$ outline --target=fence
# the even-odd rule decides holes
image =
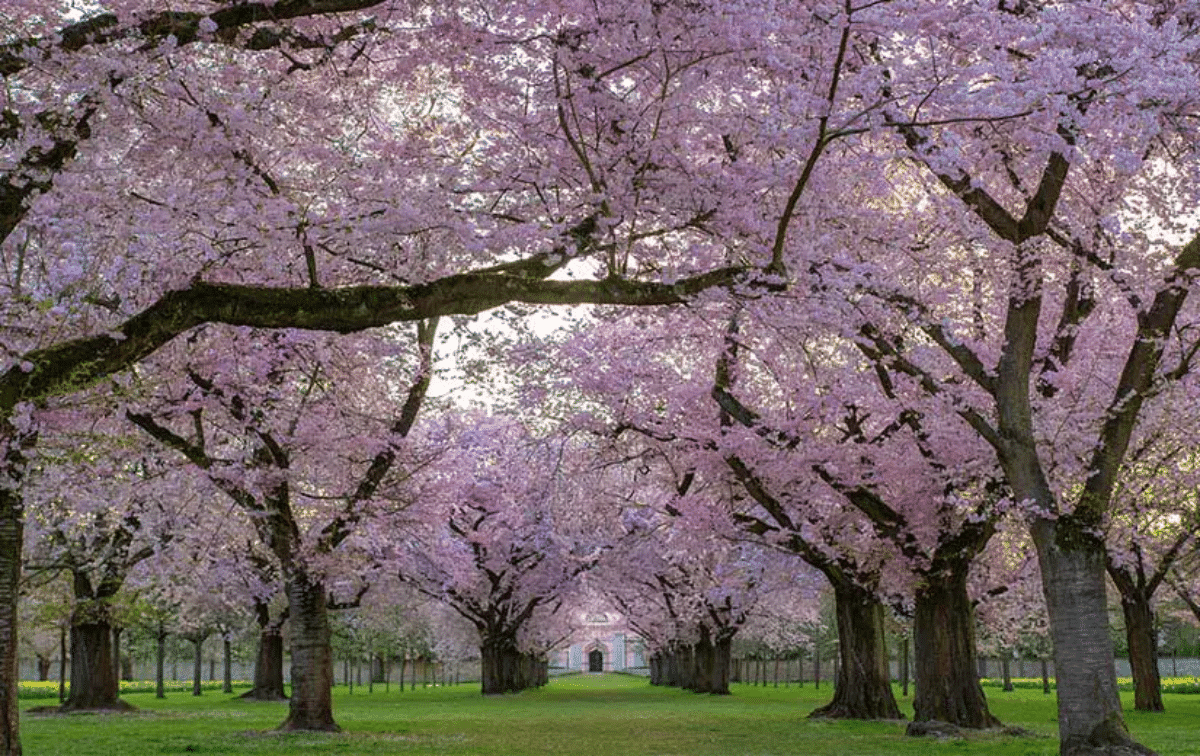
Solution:
[[[365,659],[337,659],[334,664],[334,684],[366,687],[372,684],[399,685],[402,668],[405,687],[459,684],[480,681],[479,660],[448,661],[407,660],[402,666],[398,659],[386,666],[377,660],[372,665]],[[56,657],[40,665],[36,659],[19,659],[19,680],[30,681],[43,679],[58,680],[61,661]],[[176,657],[165,659],[164,676],[165,681],[191,681],[194,668],[194,657]],[[154,659],[129,658],[121,677],[133,680],[154,680],[156,667]],[[202,665],[201,681],[222,681],[224,677],[224,662],[221,657],[205,655]],[[231,678],[236,681],[251,681],[254,675],[254,663],[234,659],[231,664]],[[290,665],[285,661],[283,670],[284,680],[290,680]],[[69,659],[66,673],[69,679]]]
[[[734,658],[730,682],[773,685],[810,684],[819,676],[822,683],[831,685],[836,673],[836,659],[822,659],[818,669],[812,659],[764,659]],[[478,682],[480,673],[478,660],[439,662],[409,660],[403,665],[404,685],[424,686]],[[369,666],[366,660],[338,659],[334,665],[334,685],[400,684],[401,665],[397,659],[386,668],[377,661]],[[1162,677],[1200,677],[1200,657],[1159,657],[1159,670]],[[191,681],[194,664],[193,657],[168,658],[164,666],[164,679],[171,681]],[[1041,678],[1041,661],[1036,659],[1015,659],[1008,662],[1012,678]],[[155,660],[134,658],[124,671],[127,679],[151,680],[155,678]],[[206,656],[202,666],[202,681],[219,681],[224,679],[224,663],[220,656]],[[1002,678],[1002,660],[994,657],[981,657],[979,661],[979,677]],[[247,681],[253,679],[253,662],[234,660],[231,665],[231,679]],[[38,662],[32,659],[21,659],[19,665],[19,680],[40,680]],[[49,680],[58,680],[59,660],[55,658],[43,667]],[[1115,662],[1118,677],[1130,677],[1129,661],[1119,657]],[[900,660],[891,660],[891,677],[898,682],[904,678]],[[284,663],[284,680],[290,679],[290,666]],[[1048,674],[1054,676],[1054,661],[1048,661]],[[635,674],[649,672],[647,668],[625,670]],[[915,674],[910,666],[909,681]]]
[[[766,659],[734,658],[731,672],[731,682],[772,685],[810,684],[819,677],[822,684],[831,684],[836,675],[836,659],[823,659],[818,667],[811,658],[799,659]],[[1200,658],[1184,657],[1160,657],[1158,662],[1161,677],[1200,677]],[[1012,678],[1042,678],[1042,661],[1037,659],[1014,659],[1009,662],[1009,671]],[[982,656],[979,660],[979,677],[1002,678],[1002,659]],[[1131,676],[1129,661],[1118,657],[1115,661],[1118,678]],[[901,660],[891,660],[890,669],[893,680],[901,681],[904,677]],[[1054,664],[1051,659],[1047,664],[1048,676],[1054,678]],[[915,672],[910,665],[908,679],[913,682]]]
[[[1200,658],[1164,656],[1158,659],[1160,677],[1200,677]],[[1009,662],[1010,675],[1014,678],[1041,678],[1041,660],[1015,659]],[[1002,659],[989,657],[980,659],[980,677],[1000,678],[1003,674]],[[1115,661],[1117,677],[1131,677],[1131,671],[1128,659],[1118,657]],[[1054,664],[1051,659],[1048,663],[1048,675],[1054,677]]]

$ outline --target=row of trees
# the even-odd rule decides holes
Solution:
[[[827,715],[897,715],[881,669],[884,604],[912,604],[920,716],[991,722],[972,670],[971,568],[1010,516],[1024,522],[1036,553],[1056,661],[1062,753],[1139,751],[1120,714],[1105,596],[1106,574],[1121,592],[1128,628],[1145,628],[1148,602],[1166,585],[1194,597],[1195,577],[1179,563],[1193,546],[1195,301],[1188,293],[1200,261],[1195,208],[1197,16],[1190,2],[818,1],[790,5],[687,2],[424,4],[373,0],[184,3],[168,13],[143,0],[115,0],[81,19],[69,3],[9,2],[0,53],[0,245],[5,296],[0,308],[0,754],[19,754],[16,690],[17,612],[25,528],[79,540],[58,510],[123,558],[74,570],[80,633],[105,669],[105,604],[135,568],[134,530],[160,548],[237,523],[245,575],[286,597],[294,653],[290,729],[333,728],[329,609],[356,602],[381,574],[442,596],[505,651],[528,652],[548,623],[511,624],[554,607],[557,595],[533,601],[508,582],[534,562],[533,583],[555,586],[602,555],[611,535],[692,532],[633,572],[651,576],[693,657],[744,621],[759,568],[749,553],[698,565],[718,524],[821,573],[836,595],[842,676]],[[581,313],[573,337],[498,349],[505,334],[455,321],[451,336],[496,367],[488,389],[528,382],[513,410],[529,423],[420,422],[439,317],[471,315],[509,303],[631,305]],[[615,466],[547,474],[535,418],[560,420],[611,447]],[[453,552],[486,579],[467,592],[420,558]],[[599,486],[642,523],[587,506]],[[197,558],[232,566],[232,555],[192,546]],[[533,502],[527,532],[506,513]],[[609,528],[572,532],[593,511]],[[456,475],[433,470],[463,448]],[[356,580],[334,566],[359,557]],[[412,340],[390,326],[417,322]],[[512,478],[519,460],[540,472]],[[707,569],[722,588],[699,587]]]

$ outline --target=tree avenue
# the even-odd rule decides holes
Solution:
[[[397,378],[388,371],[432,351],[434,317],[456,316],[452,335],[467,334],[466,317],[509,305],[592,305],[558,353],[520,344],[505,383],[540,376],[547,384],[514,408],[533,426],[569,412],[596,432],[639,432],[671,470],[664,494],[629,488],[625,503],[665,494],[696,505],[664,533],[719,520],[805,559],[835,583],[844,658],[835,710],[894,717],[881,632],[884,603],[915,606],[919,627],[938,626],[933,604],[958,606],[918,672],[918,696],[932,696],[930,664],[957,681],[944,698],[923,697],[916,713],[982,726],[991,719],[972,674],[968,570],[1004,513],[1024,518],[1036,547],[1054,644],[1062,754],[1142,753],[1120,714],[1105,598],[1106,569],[1121,588],[1136,627],[1156,586],[1178,578],[1185,541],[1128,544],[1122,526],[1139,518],[1125,493],[1140,489],[1149,510],[1170,508],[1146,461],[1171,455],[1148,431],[1167,402],[1195,404],[1196,298],[1188,296],[1200,262],[1195,206],[1197,18],[1186,2],[811,1],[791,4],[700,2],[415,3],[386,0],[161,3],[115,0],[82,17],[68,4],[11,0],[0,35],[0,589],[0,756],[19,754],[16,619],[26,518],[35,518],[47,444],[70,396],[98,397],[105,428],[130,422],[249,514],[289,599],[294,679],[289,728],[332,729],[329,590],[341,549],[353,548],[472,619],[496,664],[496,689],[518,688],[503,660],[542,649],[552,632],[521,624],[562,599],[572,576],[620,539],[587,547],[524,539],[513,514],[538,494],[493,467],[546,468],[545,457],[500,460],[526,431],[488,420],[445,477],[445,498],[429,497],[419,522],[402,515],[421,481],[406,450],[439,448],[417,422],[429,366]],[[743,604],[735,591],[707,604],[712,627],[682,613],[689,643],[740,625]],[[650,571],[679,586],[701,566],[676,560]],[[138,499],[124,493],[107,504],[108,523],[123,523]],[[442,575],[441,552],[472,556],[472,570]],[[556,491],[572,512],[590,511],[586,495]],[[388,326],[419,322],[415,341]]]

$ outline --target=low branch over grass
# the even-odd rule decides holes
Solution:
[[[449,315],[471,315],[509,303],[557,305],[592,304],[642,306],[677,304],[706,289],[736,284],[747,272],[745,268],[726,267],[683,278],[673,283],[641,282],[622,279],[567,281],[537,279],[499,269],[452,275],[427,283],[405,286],[362,286],[337,289],[281,288],[195,282],[186,288],[170,292],[107,333],[80,338],[26,353],[0,377],[0,414],[8,414],[18,403],[79,390],[112,374],[125,370],[189,329],[208,322],[264,328],[289,328],[349,333],[396,323]]]

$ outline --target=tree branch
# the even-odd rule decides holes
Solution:
[[[199,40],[202,20],[208,20],[215,24],[214,37],[227,38],[242,27],[265,21],[278,21],[317,16],[326,16],[367,9],[383,4],[384,0],[282,0],[275,3],[256,2],[232,3],[207,14],[198,12],[161,11],[135,19],[123,19],[112,13],[98,14],[64,27],[51,39],[26,38],[0,46],[0,76],[7,77],[18,73],[30,65],[29,51],[41,48],[46,56],[46,47],[55,47],[66,52],[77,52],[87,47],[106,44],[123,39],[140,38],[149,43],[157,43],[173,35],[180,47]],[[264,49],[278,45],[262,44],[252,49]]]
[[[746,269],[728,266],[668,283],[642,282],[620,279],[577,281],[543,280],[503,273],[463,273],[412,286],[363,286],[338,289],[279,288],[194,282],[187,288],[166,293],[150,306],[104,334],[80,338],[24,354],[0,378],[0,415],[8,414],[19,402],[80,390],[147,357],[174,338],[205,322],[264,328],[290,328],[349,333],[399,322],[456,314],[474,314],[512,302],[535,304],[596,304],[646,306],[684,303],[693,295],[710,288],[733,285],[745,277]]]

